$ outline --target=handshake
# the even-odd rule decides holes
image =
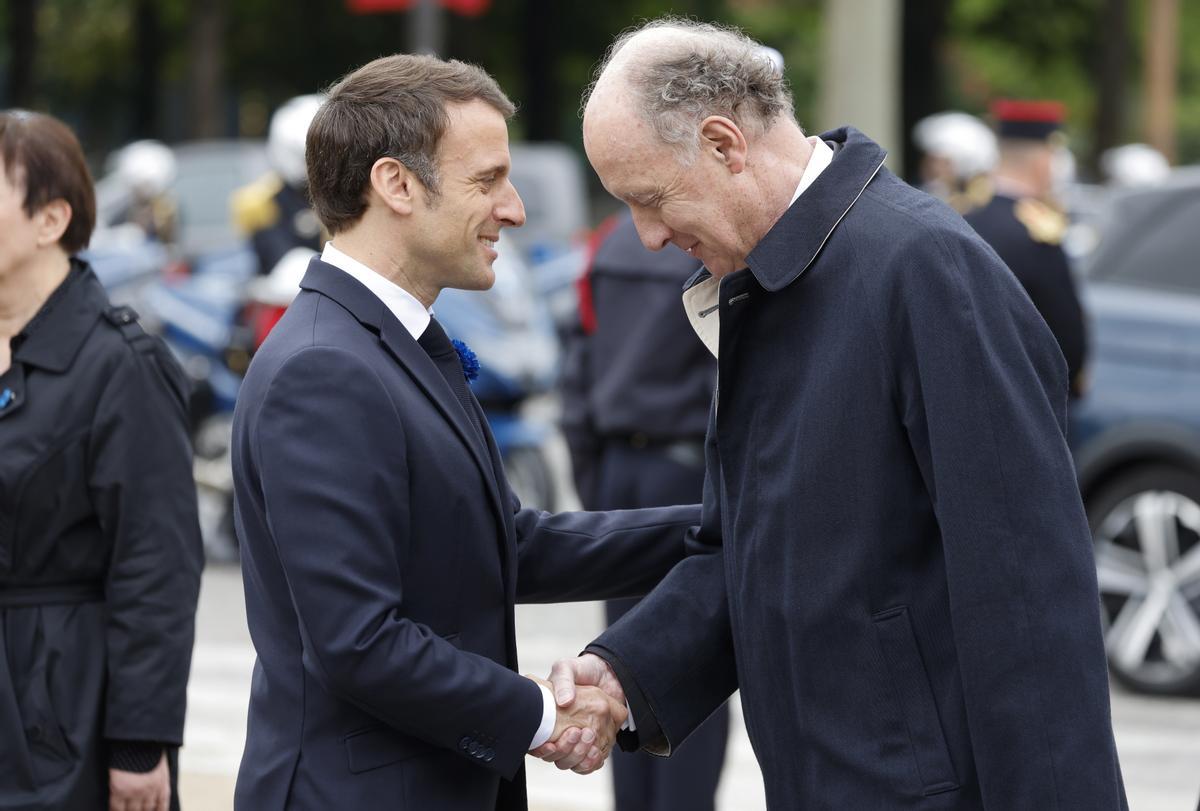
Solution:
[[[551,690],[557,705],[557,716],[554,729],[548,742],[529,753],[564,770],[570,769],[580,774],[588,774],[601,768],[611,752],[618,733],[628,716],[624,691],[608,663],[593,654],[585,654],[577,658],[560,660],[553,667],[548,681],[532,676],[526,676]]]

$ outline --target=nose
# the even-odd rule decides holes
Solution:
[[[643,245],[650,251],[658,251],[663,249],[670,241],[673,235],[671,229],[666,226],[659,217],[644,207],[635,205],[630,207],[636,230]]]
[[[499,222],[508,227],[520,227],[526,222],[525,210],[521,199],[515,188],[509,180],[505,179],[505,191],[495,209],[494,215]]]

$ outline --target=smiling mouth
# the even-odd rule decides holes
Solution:
[[[481,236],[477,238],[484,246],[494,251],[498,240],[498,237],[489,237]]]

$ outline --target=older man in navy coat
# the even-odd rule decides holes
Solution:
[[[718,359],[719,383],[710,421],[703,523],[691,553],[637,608],[595,641],[585,656],[557,663],[553,679],[562,704],[570,703],[573,682],[598,684],[629,699],[637,729],[623,743],[667,754],[739,686],[748,732],[763,771],[771,809],[1118,809],[1126,806],[1114,744],[1090,539],[1064,436],[1068,383],[1062,351],[1010,271],[952,210],[892,176],[879,146],[851,127],[807,138],[793,120],[790,96],[740,33],[670,21],[650,25],[617,41],[585,107],[584,146],[606,189],[629,204],[643,241],[653,249],[672,242],[705,262],[684,296],[694,327]]]
[[[524,222],[522,204],[510,182],[506,118],[514,108],[492,79],[473,65],[400,54],[371,62],[336,85],[308,131],[308,175],[315,208],[334,236],[302,280],[302,290],[254,360],[242,389],[234,422],[235,519],[242,544],[248,620],[256,652],[247,737],[234,804],[243,811],[410,809],[446,811],[524,811],[524,754],[549,738],[578,756],[603,760],[626,713],[624,705],[595,688],[576,708],[557,708],[547,687],[516,673],[513,602],[594,599],[643,594],[684,554],[684,529],[699,519],[698,507],[554,516],[520,508],[508,487],[492,435],[466,383],[466,351],[449,340],[428,309],[444,287],[475,289],[490,286],[498,231]]]

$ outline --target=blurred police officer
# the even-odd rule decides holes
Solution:
[[[704,474],[703,444],[716,377],[716,361],[692,332],[680,300],[682,286],[700,269],[700,262],[673,246],[654,253],[643,247],[627,209],[600,227],[595,257],[581,285],[581,325],[568,342],[564,386],[564,429],[571,451],[577,487],[585,509],[605,510],[693,503],[701,499]],[[613,752],[616,811],[704,811],[713,807],[728,735],[728,710],[722,706],[668,761],[642,753]],[[610,624],[636,605],[636,599],[608,602],[607,616]]]
[[[267,275],[291,249],[301,246],[318,252],[328,237],[309,202],[305,164],[305,139],[310,124],[323,99],[318,93],[296,97],[285,103],[273,114],[268,132],[267,155],[272,171],[235,192],[232,202],[234,224],[249,238],[258,260],[259,272]]]
[[[1067,361],[1072,396],[1080,396],[1086,388],[1085,362],[1087,346],[1084,316],[1062,243],[1068,219],[1052,202],[1056,142],[1063,118],[1063,106],[1053,101],[995,101],[992,108],[999,140],[999,160],[993,175],[993,194],[986,203],[966,215],[966,219],[1012,270],[1053,332]]]
[[[946,202],[962,214],[988,201],[991,193],[989,174],[994,169],[997,158],[996,134],[980,119],[961,111],[947,111],[925,117],[916,124],[913,131],[914,142],[923,153],[919,171],[922,190]]]

